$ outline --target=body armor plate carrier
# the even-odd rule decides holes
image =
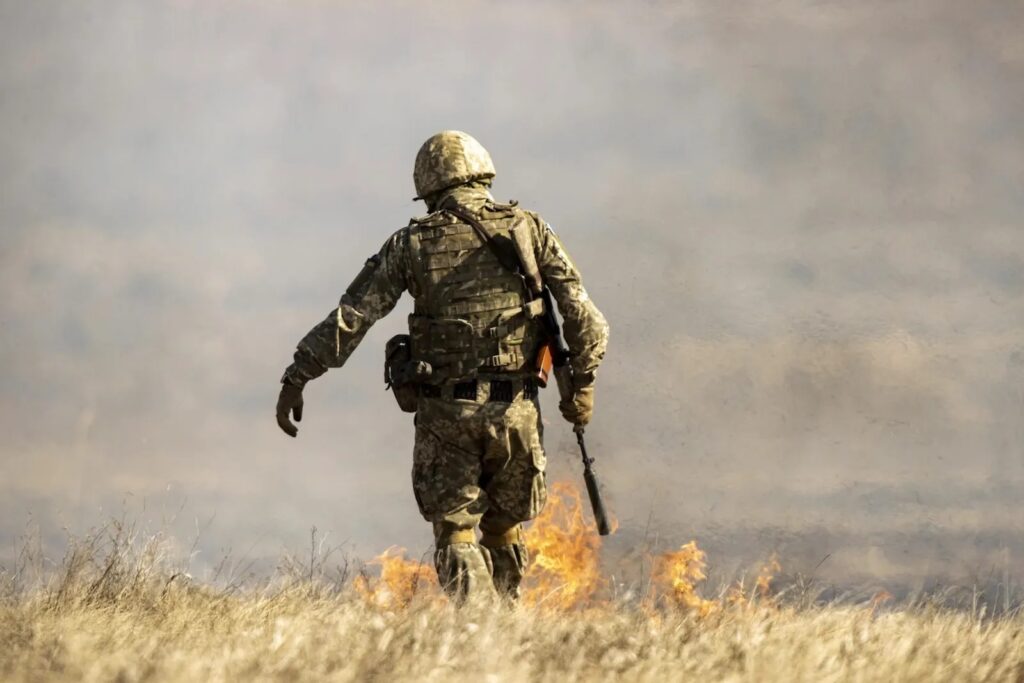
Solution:
[[[490,245],[470,226],[451,213],[442,210],[412,222],[409,227],[409,240],[413,274],[416,284],[415,311],[409,318],[412,360],[427,363],[432,369],[430,383],[465,380],[479,375],[530,376],[534,356],[545,338],[540,320],[544,307],[540,300],[531,300],[522,276],[503,266],[494,250],[507,248],[514,255],[508,235],[513,226],[525,222],[524,228],[529,228],[530,216],[514,206],[488,203],[475,216],[491,237]]]

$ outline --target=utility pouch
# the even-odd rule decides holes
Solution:
[[[408,317],[411,345],[415,352],[414,356],[429,368],[430,383],[439,383],[447,379],[468,379],[475,376],[480,366],[483,353],[478,347],[477,334],[469,321],[456,318],[437,318],[413,313]]]
[[[427,362],[413,362],[411,351],[411,337],[406,334],[400,334],[393,337],[386,343],[385,352],[385,368],[384,377],[387,389],[391,390],[401,410],[412,413],[416,412],[417,408],[418,383],[429,378],[432,373],[431,367]]]

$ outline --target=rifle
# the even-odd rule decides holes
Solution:
[[[570,351],[564,341],[550,290],[541,277],[528,227],[523,223],[516,224],[509,230],[509,238],[514,248],[514,257],[503,248],[475,217],[458,207],[448,206],[443,208],[471,226],[504,267],[522,278],[530,296],[542,299],[544,309],[542,323],[548,336],[548,341],[539,348],[535,363],[536,371],[535,377],[540,387],[546,387],[552,370],[554,372],[560,396],[563,401],[572,401],[574,394],[573,372],[570,360]],[[610,525],[601,494],[596,472],[593,467],[594,460],[588,456],[584,438],[584,428],[577,424],[574,428],[584,465],[584,478],[599,534],[604,537],[611,533]]]
[[[556,314],[551,292],[540,276],[532,246],[524,227],[520,225],[512,228],[510,234],[522,271],[523,278],[532,294],[542,299],[544,310],[542,321],[549,339],[537,353],[535,377],[539,385],[546,388],[550,374],[553,370],[560,397],[564,401],[572,401],[574,393],[573,372],[570,360],[571,355],[562,335],[561,327]],[[596,472],[593,467],[594,461],[588,454],[584,438],[584,426],[575,425],[574,430],[584,466],[584,479],[600,536],[607,536],[612,532],[601,494]]]

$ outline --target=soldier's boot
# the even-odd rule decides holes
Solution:
[[[520,585],[526,570],[529,559],[521,524],[516,524],[510,528],[492,528],[485,523],[490,520],[485,519],[481,524],[482,536],[480,543],[486,550],[489,555],[493,569],[493,585],[499,595],[514,600],[520,596]]]
[[[489,558],[477,543],[474,529],[454,529],[443,523],[437,523],[435,527],[435,545],[434,562],[441,587],[456,604],[479,601],[492,600],[496,598]]]

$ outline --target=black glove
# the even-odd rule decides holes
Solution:
[[[295,422],[300,422],[302,418],[303,404],[302,389],[289,383],[283,383],[276,407],[277,423],[284,432],[292,437],[297,436],[298,428],[290,421],[289,413],[293,413]]]

